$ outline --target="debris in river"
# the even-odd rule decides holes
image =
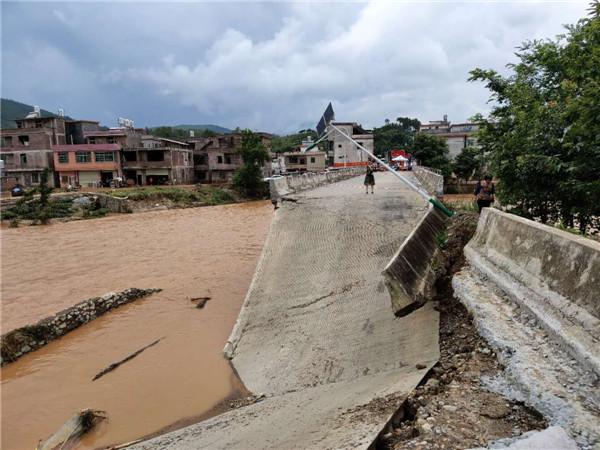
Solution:
[[[95,376],[92,380],[93,382],[108,373],[114,370],[121,365],[126,362],[132,359],[141,353],[148,348],[154,346],[164,338],[160,338],[148,345],[127,356],[127,357],[117,362],[113,363],[104,369]]]
[[[193,302],[197,301],[196,308],[202,309],[211,298],[212,297],[194,297],[190,299]]]
[[[86,409],[77,413],[72,417],[57,431],[48,439],[38,444],[35,450],[45,450],[64,449],[69,448],[76,443],[79,438],[89,431],[98,423],[106,418],[105,411]]]

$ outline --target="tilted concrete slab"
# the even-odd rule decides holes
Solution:
[[[242,380],[251,391],[267,395],[265,400],[147,442],[133,448],[364,448],[370,445],[401,402],[438,358],[438,314],[429,304],[404,318],[395,318],[381,272],[409,233],[428,210],[428,205],[389,174],[377,174],[376,194],[365,195],[361,176],[294,195],[295,202],[284,202],[277,211],[254,279],[226,350]]]

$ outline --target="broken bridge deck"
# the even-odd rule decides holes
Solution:
[[[393,315],[390,298],[381,272],[409,233],[427,211],[428,204],[388,173],[376,175],[377,183],[375,195],[365,194],[361,176],[293,195],[295,202],[286,202],[277,210],[253,281],[226,350],[241,379],[251,392],[265,395],[264,400],[133,446],[138,449],[163,448],[178,449],[216,448],[366,448],[372,443],[401,402],[438,358],[438,314],[430,304],[401,319]]]

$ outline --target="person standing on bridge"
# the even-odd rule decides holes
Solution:
[[[364,183],[366,191],[365,193],[368,194],[369,189],[369,185],[371,188],[371,194],[373,194],[374,187],[375,183],[373,167],[372,169],[371,165],[367,164],[366,174],[365,176]]]

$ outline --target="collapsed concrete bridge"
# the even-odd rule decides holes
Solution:
[[[396,181],[390,173],[377,176],[377,194],[365,194],[361,176],[339,181],[346,175],[297,177],[273,182],[278,209],[248,294],[225,352],[244,383],[261,401],[134,446],[139,449],[258,448],[367,448],[372,446],[401,403],[439,358],[439,313],[426,300],[431,297],[432,269],[443,219],[422,198]],[[534,406],[548,418],[551,427],[531,438],[548,448],[575,448],[575,443],[560,427],[564,428],[582,449],[592,448],[600,442],[599,360],[600,318],[598,295],[600,288],[600,245],[492,209],[484,210],[476,235],[465,249],[468,265],[452,279],[456,294],[472,313],[477,327],[507,368],[499,377],[481,381],[491,390]]]
[[[293,202],[282,202],[276,213],[252,284],[226,351],[242,381],[254,394],[264,394],[264,400],[141,444],[134,448],[357,448],[371,445],[399,404],[438,359],[438,313],[428,304],[405,318],[395,318],[382,272],[402,243],[429,208],[424,200],[386,173],[377,176],[376,194],[365,195],[361,176],[294,194]],[[376,408],[360,408],[371,403],[378,403]]]

